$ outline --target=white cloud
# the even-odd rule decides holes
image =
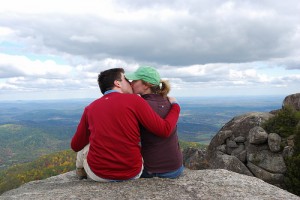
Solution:
[[[8,36],[14,33],[15,32],[11,29],[7,27],[0,27],[0,36],[3,37]],[[1,42],[1,38],[0,40]]]
[[[25,76],[34,77],[57,78],[63,78],[68,75],[71,71],[72,67],[64,65],[59,65],[55,63],[55,62],[51,60],[41,61],[37,60],[33,60],[33,61],[24,56],[18,56],[12,55],[0,54],[0,77],[2,78],[17,77],[23,77]]]
[[[55,0],[47,1],[31,0],[25,1],[11,0],[2,4],[0,8],[0,12],[11,12],[28,14],[55,13],[78,14],[82,14],[93,13],[91,14],[103,13],[107,14],[113,7],[112,1],[108,0],[103,1],[93,0],[87,0],[83,1],[79,0]]]

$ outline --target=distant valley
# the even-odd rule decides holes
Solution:
[[[4,169],[13,164],[27,162],[31,161],[43,155],[65,149],[69,149],[70,140],[74,133],[84,108],[88,104],[94,99],[74,99],[72,100],[26,101],[14,101],[10,102],[4,101],[0,101],[0,107],[1,111],[0,116],[0,169]],[[249,112],[267,112],[281,108],[284,96],[268,96],[264,97],[209,97],[177,98],[181,107],[181,113],[178,125],[179,140],[196,142],[208,144],[211,139],[221,127],[235,116]]]

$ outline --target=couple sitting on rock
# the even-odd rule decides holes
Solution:
[[[90,178],[95,181],[103,182],[120,181],[136,179],[141,177],[146,178],[158,177],[165,178],[175,178],[181,175],[184,169],[183,164],[182,154],[179,146],[177,132],[177,123],[180,111],[180,108],[174,97],[167,97],[170,87],[167,81],[161,80],[159,73],[152,67],[139,67],[133,74],[125,74],[124,69],[120,68],[109,69],[101,72],[98,77],[98,83],[103,96],[90,104],[85,108],[75,134],[72,139],[71,144],[71,148],[77,153],[76,168],[77,175],[81,178]]]

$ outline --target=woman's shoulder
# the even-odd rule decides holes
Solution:
[[[134,94],[122,93],[121,96],[122,94],[122,98],[127,99],[134,101],[144,101],[144,99],[140,96],[136,94]]]
[[[146,100],[147,101],[152,101],[161,103],[168,104],[169,102],[168,98],[166,97],[164,97],[159,94],[145,94],[147,95],[142,95],[142,98]]]

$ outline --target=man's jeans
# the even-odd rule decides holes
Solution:
[[[170,172],[162,173],[149,173],[145,170],[143,170],[143,172],[141,176],[141,178],[151,178],[155,177],[164,178],[171,178],[171,179],[179,177],[182,173],[184,169],[184,167],[182,166],[178,169]]]

